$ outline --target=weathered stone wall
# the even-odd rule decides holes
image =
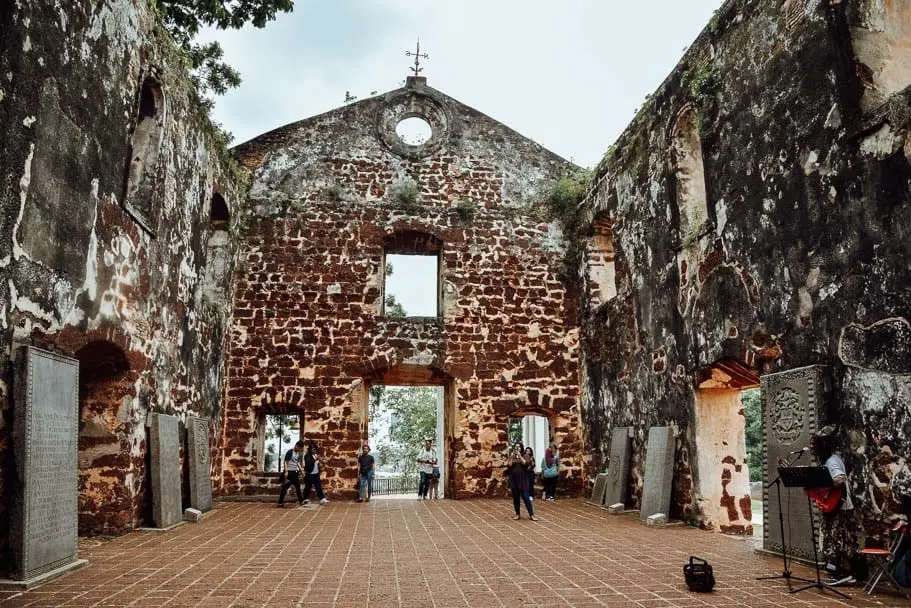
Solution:
[[[586,222],[601,235],[609,225],[617,295],[602,304],[588,296],[583,307],[584,419],[593,472],[605,465],[613,426],[635,427],[631,502],[640,500],[646,428],[670,423],[678,427],[678,454],[672,514],[724,531],[747,532],[749,501],[720,491],[747,473],[740,437],[715,464],[694,457],[702,442],[696,418],[697,391],[722,391],[756,385],[757,374],[814,364],[830,365],[832,389],[824,422],[843,422],[841,436],[856,495],[869,530],[895,510],[892,483],[909,459],[909,328],[911,229],[908,79],[898,72],[911,32],[896,3],[874,0],[846,2],[757,0],[726,3],[676,68],[645,105],[599,166],[586,207]],[[717,486],[712,505],[701,508],[702,489]],[[885,48],[893,48],[895,63],[882,60]],[[584,263],[579,273],[588,284],[589,270]]]
[[[321,443],[329,492],[353,490],[357,450],[366,439],[367,387],[373,383],[446,385],[445,447],[450,496],[503,494],[508,416],[530,412],[550,417],[553,441],[560,446],[568,492],[581,486],[581,439],[578,426],[578,332],[576,304],[558,278],[562,263],[561,234],[532,203],[573,166],[489,118],[428,87],[422,79],[409,79],[408,86],[268,133],[237,148],[242,160],[255,172],[242,248],[231,343],[222,466],[223,492],[260,492],[262,436],[258,431],[266,413],[295,413],[304,416],[303,438]],[[439,318],[396,318],[383,316],[384,250],[402,253],[439,252]],[[434,130],[424,146],[404,145],[394,134],[396,122],[410,113],[422,115]],[[401,196],[401,183],[412,182],[420,192],[416,201]]]
[[[229,272],[233,249],[222,209],[213,219],[210,206],[217,191],[231,208],[243,198],[243,170],[231,161],[192,90],[183,64],[145,4],[123,0],[79,1],[61,5],[51,2],[5,2],[0,9],[0,233],[0,350],[10,354],[13,343],[28,343],[80,359],[80,532],[112,534],[127,532],[144,519],[147,510],[146,417],[152,411],[220,418],[224,347],[230,297]],[[8,463],[11,407],[6,366],[0,379],[3,416],[0,428],[0,462]],[[129,182],[142,185],[125,201]]]

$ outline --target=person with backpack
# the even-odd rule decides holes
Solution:
[[[302,469],[301,460],[301,452],[304,445],[303,441],[297,441],[293,448],[289,449],[284,456],[283,473],[284,480],[281,486],[279,498],[277,505],[281,508],[284,504],[284,500],[288,489],[293,485],[297,496],[299,504],[304,504],[304,500],[300,482],[300,473]]]
[[[557,483],[559,476],[559,460],[552,448],[545,449],[545,455],[541,462],[543,491],[543,499],[554,503],[555,497]]]

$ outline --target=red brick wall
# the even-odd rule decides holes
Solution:
[[[471,109],[438,94],[451,110],[453,137],[436,152],[408,160],[380,145],[373,126],[384,101],[378,97],[280,130],[240,147],[241,156],[256,170],[235,298],[225,413],[222,492],[249,494],[260,446],[255,427],[264,413],[302,413],[305,439],[321,441],[329,491],[353,490],[357,449],[366,439],[366,389],[371,383],[389,383],[424,374],[426,383],[447,385],[445,446],[450,493],[457,496],[501,494],[505,489],[501,466],[506,456],[508,416],[518,410],[549,416],[554,440],[560,447],[569,489],[581,487],[581,440],[578,427],[579,373],[576,304],[557,277],[563,263],[559,237],[531,200],[571,165]],[[384,245],[408,230],[433,236],[440,245],[442,309],[439,319],[381,318]],[[395,202],[395,184],[406,178],[417,184],[422,194],[416,206]]]

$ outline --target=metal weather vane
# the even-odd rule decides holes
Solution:
[[[420,66],[420,59],[429,60],[429,55],[425,53],[422,54],[420,51],[420,41],[418,38],[415,52],[405,51],[405,55],[409,57],[414,57],[414,66],[410,69],[414,72],[414,76],[417,77],[423,69]]]

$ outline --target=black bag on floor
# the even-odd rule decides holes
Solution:
[[[694,556],[690,556],[688,564],[683,565],[683,571],[686,583],[690,591],[701,592],[710,592],[714,586],[715,582],[712,566],[706,561]]]

